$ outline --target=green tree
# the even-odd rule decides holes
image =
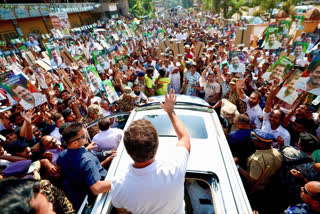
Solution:
[[[247,11],[247,9],[248,8],[244,7],[245,3],[245,0],[203,0],[203,9],[206,10],[214,11],[217,14],[219,14],[221,10],[223,13],[224,18],[230,18],[235,14],[243,15],[243,12]]]

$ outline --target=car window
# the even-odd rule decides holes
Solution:
[[[182,121],[186,127],[189,132],[191,138],[206,139],[208,138],[208,136],[206,128],[205,123],[202,117],[198,116],[186,115],[179,115],[179,117]],[[142,118],[149,120],[153,125],[154,125],[157,130],[160,137],[165,137],[176,136],[175,132],[171,123],[170,120],[167,115],[147,115]]]
[[[188,214],[217,213],[215,207],[216,207],[215,200],[215,196],[220,197],[215,193],[219,192],[218,184],[218,180],[216,175],[212,173],[199,172],[195,172],[187,171],[185,179],[185,213]]]

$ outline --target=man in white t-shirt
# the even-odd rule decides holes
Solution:
[[[123,135],[123,130],[116,128],[110,128],[111,125],[109,119],[104,118],[99,121],[99,126],[100,132],[93,137],[92,142],[96,143],[97,147],[96,151],[98,149],[99,149],[103,151],[111,151],[117,148],[120,142]]]
[[[190,139],[189,134],[183,123],[174,112],[174,105],[176,97],[171,89],[169,95],[165,94],[165,103],[160,103],[161,106],[168,115],[172,123],[174,129],[179,140],[174,150],[167,152],[171,154],[164,156],[156,155],[159,142],[158,134],[154,126],[147,120],[143,119],[132,122],[125,132],[123,140],[126,150],[134,162],[123,175],[114,178],[111,185],[112,202],[120,214],[125,212],[144,214],[180,214],[185,213],[184,204],[184,187],[185,175],[190,149]]]

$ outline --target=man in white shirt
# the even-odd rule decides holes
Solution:
[[[250,119],[250,126],[254,129],[261,129],[261,126],[262,124],[260,120],[260,116],[262,116],[262,110],[259,104],[260,102],[261,95],[259,92],[255,91],[252,92],[249,98],[245,95],[242,89],[244,85],[244,79],[240,79],[242,80],[237,80],[236,87],[237,92],[241,100],[246,103],[247,108],[246,112],[248,115]]]
[[[291,137],[288,131],[281,124],[282,119],[283,121],[284,114],[278,109],[274,109],[272,110],[273,101],[277,88],[277,84],[274,84],[274,86],[272,86],[271,92],[267,99],[264,111],[263,112],[263,121],[261,130],[268,132],[273,134],[276,139],[276,142],[272,145],[275,147],[289,146],[290,144],[290,137]]]
[[[120,142],[123,135],[123,130],[116,128],[110,128],[110,124],[111,125],[109,120],[105,118],[104,118],[100,120],[98,125],[99,125],[100,132],[93,137],[92,141],[95,143],[96,143],[97,147],[98,150],[107,151],[111,151],[117,148]]]
[[[60,142],[61,142],[61,135],[59,131],[59,129],[64,123],[65,125],[65,121],[63,116],[61,115],[63,114],[58,113],[54,113],[52,117],[52,119],[55,123],[55,128],[50,134],[50,136],[54,137],[54,138]]]
[[[184,187],[185,175],[190,149],[190,139],[188,131],[182,122],[174,112],[174,105],[177,97],[171,89],[169,95],[165,94],[165,103],[160,103],[162,108],[168,114],[179,141],[173,151],[168,151],[171,155],[164,156],[160,154],[156,155],[159,142],[158,134],[154,126],[147,120],[143,119],[132,122],[125,132],[123,141],[127,152],[134,161],[123,175],[114,178],[111,185],[112,198],[112,202],[120,214],[126,212],[144,214],[180,214],[185,213],[184,204]]]

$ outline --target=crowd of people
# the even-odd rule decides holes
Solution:
[[[255,40],[251,38],[248,47],[236,43],[237,27],[247,25],[243,22],[227,23],[212,23],[210,19],[204,19],[205,12],[199,17],[176,12],[151,19],[140,20],[124,17],[97,22],[93,28],[72,31],[67,37],[53,38],[43,43],[36,35],[30,35],[21,49],[17,44],[11,44],[9,51],[2,51],[0,74],[1,87],[0,92],[1,111],[0,140],[0,190],[0,213],[28,213],[32,210],[48,210],[58,213],[76,213],[87,194],[89,202],[94,200],[96,195],[112,190],[115,196],[113,203],[119,212],[148,213],[140,212],[137,205],[126,205],[126,188],[121,184],[132,185],[130,180],[104,181],[108,167],[116,155],[117,147],[123,137],[127,151],[134,161],[133,167],[142,168],[152,163],[156,150],[137,151],[132,145],[142,139],[137,148],[143,148],[143,141],[158,144],[155,129],[146,121],[138,121],[123,132],[126,117],[104,118],[118,112],[130,112],[136,107],[152,101],[152,96],[163,95],[170,91],[167,101],[162,107],[167,113],[173,124],[179,140],[178,145],[186,148],[178,150],[181,164],[174,169],[179,175],[171,179],[180,179],[178,185],[182,186],[190,144],[187,130],[173,112],[174,97],[173,93],[199,97],[205,100],[217,113],[253,209],[261,213],[320,213],[320,116],[319,112],[320,68],[318,41],[320,31],[319,27],[309,34],[303,32],[299,35],[290,35],[291,28],[272,31],[279,24],[271,22],[268,29]],[[168,213],[181,212],[181,203],[166,209]],[[148,129],[151,134],[145,140],[140,133]],[[162,189],[159,195],[166,196]]]

